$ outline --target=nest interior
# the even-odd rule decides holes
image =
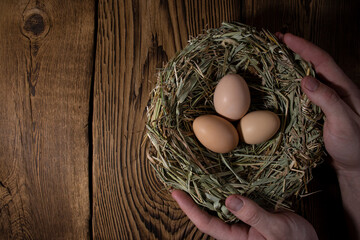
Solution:
[[[225,198],[232,194],[239,194],[249,197],[265,208],[272,210],[282,208],[291,209],[294,199],[307,193],[307,184],[312,178],[311,169],[321,162],[324,151],[322,139],[322,129],[323,115],[320,108],[312,104],[301,91],[300,82],[305,75],[316,75],[311,65],[278,41],[275,36],[266,30],[258,31],[254,28],[240,23],[223,23],[220,28],[210,30],[190,40],[188,45],[171,60],[166,65],[159,73],[156,85],[151,94],[148,109],[147,136],[150,143],[147,150],[147,156],[158,176],[167,188],[181,189],[191,195],[196,203],[216,213],[223,221],[232,222],[238,221],[224,206]],[[269,110],[274,112],[280,117],[281,125],[277,134],[267,142],[255,145],[240,143],[232,152],[225,154],[214,153],[202,146],[193,133],[192,122],[196,117],[206,114],[216,114],[213,103],[213,94],[218,81],[228,73],[236,73],[244,77],[249,86],[251,95],[251,106],[249,111],[260,110]]]

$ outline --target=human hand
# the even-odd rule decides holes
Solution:
[[[281,40],[291,49],[298,54],[304,59],[312,63],[316,71],[322,82],[312,77],[305,77],[301,83],[303,91],[313,103],[319,106],[323,111],[326,117],[323,132],[323,136],[326,150],[333,159],[333,165],[339,174],[360,173],[360,90],[345,74],[328,53],[311,43],[303,39],[288,33],[284,35],[277,32],[277,37]]]
[[[333,164],[340,177],[340,181],[345,209],[357,211],[358,193],[358,182],[341,179],[359,179],[360,163],[360,90],[345,74],[329,55],[320,48],[305,40],[290,34],[276,34],[287,46],[306,60],[311,62],[322,82],[312,77],[305,77],[302,81],[302,89],[312,102],[322,108],[326,117],[324,128],[324,137],[325,147],[333,160]],[[234,195],[228,197],[225,203],[228,209],[244,223],[229,225],[201,210],[186,193],[179,190],[173,190],[172,195],[182,209],[201,231],[219,239],[318,239],[312,226],[303,218],[293,213],[288,212],[274,213],[267,212],[252,201],[242,196]],[[354,223],[359,226],[360,220],[358,214],[351,214]],[[237,199],[243,200],[237,203]],[[236,207],[231,206],[233,202]],[[240,209],[235,208],[241,205]]]
[[[189,195],[180,190],[172,190],[172,197],[176,200],[180,207],[189,218],[197,227],[200,231],[220,240],[224,239],[229,240],[233,239],[242,240],[280,240],[284,239],[301,240],[313,240],[318,239],[315,231],[311,224],[298,215],[290,212],[271,213],[264,210],[254,202],[244,197],[237,195],[232,195],[226,199],[225,205],[235,216],[243,222],[230,225],[218,218],[207,213],[199,208]]]

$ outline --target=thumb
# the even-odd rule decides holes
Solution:
[[[333,120],[346,114],[347,106],[336,92],[336,91],[321,82],[315,78],[311,77],[312,76],[307,76],[301,81],[302,89],[310,100],[315,104],[320,107],[326,116],[329,120]]]
[[[251,200],[242,196],[238,195],[231,195],[226,199],[225,204],[228,209],[239,219],[250,226],[253,227],[260,233],[264,236],[272,236],[271,230],[271,226],[275,223],[277,219],[276,215],[268,212]]]

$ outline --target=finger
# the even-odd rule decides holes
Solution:
[[[344,115],[348,115],[349,108],[343,101],[335,91],[327,86],[316,79],[312,77],[308,76],[303,79],[301,83],[302,89],[311,101],[315,104],[319,106],[327,117],[327,121],[336,122],[341,122],[341,119],[343,119]]]
[[[329,54],[317,46],[306,40],[289,33],[283,34],[283,42],[291,49],[298,54],[303,58],[313,64],[316,71],[318,73],[325,77],[325,78],[331,82],[341,84],[345,81],[346,82],[352,82],[344,73]]]
[[[257,230],[261,234],[264,236],[272,236],[272,227],[274,223],[279,221],[276,221],[277,216],[266,211],[254,202],[244,197],[237,195],[230,195],[226,200],[225,205],[236,217]]]
[[[227,224],[218,218],[210,215],[206,212],[201,210],[194,202],[189,195],[184,192],[180,190],[175,190],[172,192],[172,196],[176,201],[180,207],[183,211],[188,217],[197,227],[200,231],[209,235],[217,239],[232,239],[234,235],[239,239],[244,239],[247,235],[248,229],[245,225],[241,226],[239,225],[235,228]]]
[[[346,103],[350,105],[351,108],[359,114],[360,112],[360,93],[359,89],[346,75],[329,54],[317,46],[306,40],[296,36],[289,33],[284,34],[278,33],[277,35],[287,46],[306,60],[312,63],[317,73],[328,81]]]
[[[283,40],[284,34],[280,33],[281,32],[276,32],[275,34],[278,39],[283,42]]]

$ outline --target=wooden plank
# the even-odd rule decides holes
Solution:
[[[88,125],[90,92],[93,64],[92,58],[94,46],[94,17],[95,7],[93,1],[83,1],[59,0],[43,1],[39,0],[21,1],[6,0],[0,2],[0,144],[0,239],[89,239],[89,221],[90,215],[88,165],[89,160]]]
[[[324,49],[332,55],[337,63],[342,67],[349,77],[360,85],[360,64],[359,39],[360,33],[358,12],[360,8],[360,1],[352,0],[345,1],[331,0],[308,0],[304,1],[292,0],[283,0],[274,2],[266,0],[244,0],[244,17],[245,23],[261,28],[266,28],[274,32],[278,31],[287,32],[291,32],[311,41]]]
[[[218,27],[222,21],[240,20],[241,9],[238,1],[224,1],[220,0],[206,1],[178,1],[172,0],[166,1],[112,0],[108,1],[100,0],[98,10],[98,34],[96,52],[94,96],[93,140],[93,237],[99,239],[207,239],[207,236],[197,231],[173,201],[169,193],[163,189],[163,185],[156,179],[151,168],[146,160],[144,148],[142,144],[146,119],[145,110],[148,100],[149,93],[154,85],[157,69],[166,61],[185,46],[189,37],[197,35],[206,27]]]
[[[360,58],[359,45],[360,29],[358,25],[359,16],[357,15],[360,8],[360,2],[355,0],[349,1],[325,0],[306,1],[288,0],[281,1],[253,0],[244,0],[244,15],[245,23],[259,27],[267,28],[274,32],[278,31],[291,32],[307,39],[318,45],[330,53],[351,79],[360,84]],[[344,212],[342,206],[340,192],[335,172],[327,162],[314,171],[314,179],[310,185],[310,190],[314,191],[321,190],[321,192],[304,199],[299,207],[298,213],[310,221],[314,226],[320,239],[347,239],[347,228],[345,224]]]
[[[220,21],[242,20],[248,24],[274,31],[289,31],[309,39],[331,53],[352,79],[359,82],[359,63],[358,42],[359,32],[355,19],[359,3],[352,1],[343,2],[334,0],[298,1],[294,0],[288,1],[245,0],[239,1],[148,1],[115,0],[99,2],[98,31],[95,82],[93,134],[94,143],[93,158],[94,195],[93,200],[93,233],[95,238],[162,238],[166,239],[189,238],[208,238],[200,234],[180,211],[155,177],[144,156],[144,149],[141,145],[144,132],[145,110],[149,92],[152,88],[155,80],[156,69],[169,59],[185,45],[189,36],[195,36],[205,28],[219,26]],[[343,219],[336,178],[328,166],[324,166],[314,173],[318,180],[313,182],[312,189],[325,189],[323,193],[305,199],[298,212],[313,223],[321,238],[332,239],[339,237],[341,231],[346,232],[344,222],[332,221],[331,212]]]

